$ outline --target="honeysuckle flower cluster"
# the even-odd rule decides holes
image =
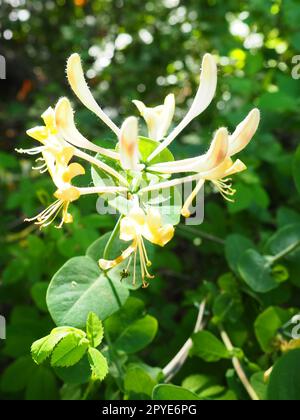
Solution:
[[[48,171],[55,185],[54,201],[51,205],[36,216],[26,220],[33,221],[42,228],[48,226],[60,216],[61,220],[56,227],[61,228],[63,224],[74,222],[70,210],[70,204],[87,194],[95,194],[104,197],[120,197],[132,204],[127,211],[120,214],[119,235],[120,241],[131,242],[118,258],[110,260],[103,258],[98,262],[102,270],[109,270],[127,261],[126,273],[133,263],[133,284],[137,281],[137,266],[140,266],[140,279],[145,288],[148,284],[147,280],[154,277],[148,270],[151,265],[144,241],[163,247],[171,240],[174,234],[174,225],[165,220],[159,209],[140,199],[144,194],[152,191],[157,192],[188,182],[196,182],[195,187],[181,207],[181,216],[190,217],[190,209],[194,199],[206,181],[210,181],[219,191],[225,199],[231,201],[235,191],[232,186],[231,176],[246,169],[245,165],[240,159],[234,160],[234,156],[245,148],[254,136],[259,124],[260,114],[258,109],[253,109],[231,134],[223,127],[217,130],[208,151],[202,155],[181,160],[167,159],[166,149],[193,119],[199,116],[210,104],[215,94],[217,83],[217,68],[215,60],[212,55],[206,54],[203,59],[199,87],[190,109],[182,120],[174,129],[170,130],[175,110],[175,98],[173,94],[167,96],[162,105],[152,108],[137,100],[133,101],[148,127],[147,154],[144,149],[143,138],[139,134],[139,122],[137,117],[133,116],[128,117],[119,128],[102,109],[93,96],[86,82],[79,54],[72,54],[67,63],[67,77],[73,91],[82,104],[99,117],[115,134],[117,141],[110,149],[101,147],[88,140],[75,126],[74,111],[69,100],[65,97],[60,99],[54,108],[50,107],[41,115],[45,125],[35,127],[27,131],[28,135],[40,143],[37,147],[25,150],[20,148],[18,152],[37,156],[37,165],[33,168],[43,173]],[[88,163],[102,175],[102,184],[89,187],[78,187],[72,181],[86,172],[81,162]],[[148,184],[142,185],[142,180]]]

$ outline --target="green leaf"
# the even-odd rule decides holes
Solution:
[[[105,234],[104,234],[93,243],[89,246],[86,252],[86,255],[91,258],[95,261],[98,262],[99,259],[103,258],[105,248],[108,241],[112,233],[113,232],[109,232]],[[115,251],[115,246],[114,248],[114,253]]]
[[[296,247],[300,245],[300,223],[288,225],[282,228],[271,237],[267,243],[266,246],[267,251],[271,253],[272,255],[276,255],[291,250],[291,252],[285,258],[299,260],[300,253],[299,248]]]
[[[240,274],[243,279],[252,290],[258,293],[266,293],[278,287],[279,283],[272,277],[271,267],[267,258],[261,255],[257,251],[250,249],[244,253],[239,263],[239,270]]]
[[[51,361],[51,365],[54,367],[65,367],[72,366],[79,362],[79,360],[83,357],[87,350],[89,346],[89,341],[85,338],[83,338],[78,335],[74,333],[70,333],[62,339],[59,343],[55,348],[52,354]]]
[[[153,151],[158,147],[160,143],[156,141],[150,139],[146,137],[139,137],[139,150],[142,162],[146,162],[148,158]],[[158,163],[172,161],[174,161],[174,157],[172,153],[166,148],[158,154],[155,158],[151,160],[151,165]]]
[[[267,388],[267,384],[264,378],[264,372],[257,372],[251,376],[250,381],[252,386],[256,392],[260,400],[266,400]]]
[[[186,401],[193,400],[200,400],[200,399],[197,395],[192,392],[185,389],[179,386],[172,385],[166,384],[161,384],[159,385],[158,385],[153,389],[152,400],[182,400]]]
[[[101,343],[103,339],[104,332],[101,320],[98,317],[94,312],[90,312],[88,316],[86,327],[87,337],[90,342],[92,347],[98,347]]]
[[[195,375],[191,375],[184,379],[182,383],[182,387],[187,389],[195,393],[200,393],[206,389],[216,385],[217,381],[214,377],[206,375],[200,374],[193,374]]]
[[[55,274],[51,281],[47,295],[47,303],[51,315],[57,325],[69,325],[84,329],[89,312],[94,312],[100,319],[104,320],[119,309],[126,300],[129,294],[126,288],[122,285],[118,279],[110,279],[106,277],[105,273],[101,271],[96,262],[89,257],[85,256],[72,258]]]
[[[243,254],[248,250],[254,248],[252,241],[245,237],[239,234],[233,234],[226,237],[225,248],[225,253],[227,261],[231,269],[236,273],[238,273],[238,268],[239,262]]]
[[[158,324],[156,319],[149,315],[147,315],[140,319],[139,319],[128,326],[121,334],[114,343],[115,348],[126,353],[133,353],[137,352],[141,350],[151,343],[155,336],[157,332]]]
[[[239,298],[230,294],[230,293],[225,292],[218,295],[215,300],[213,306],[214,322],[219,324],[226,321],[235,322],[240,318],[243,312],[243,307]]]
[[[296,349],[287,353],[277,361],[273,369],[270,379],[267,392],[267,399],[270,400],[286,400],[284,401],[300,400],[300,349]]]
[[[300,146],[299,146],[294,156],[293,165],[293,173],[294,181],[298,192],[300,195]]]
[[[66,401],[64,400],[71,401],[76,401],[81,400],[82,396],[82,391],[80,386],[76,384],[64,384],[60,390],[60,394],[61,400]]]
[[[271,92],[265,93],[261,95],[258,103],[258,107],[265,111],[271,112],[282,113],[286,112],[293,111],[297,105],[295,99],[286,93],[278,91],[280,92]]]
[[[161,374],[161,370],[157,368],[152,368],[146,365],[142,364],[131,364],[127,370],[125,375],[124,382],[124,386],[125,390],[129,393],[146,395],[151,397],[153,389],[157,384],[159,378]]]
[[[274,350],[274,346],[272,342],[277,334],[279,329],[289,320],[292,315],[289,311],[276,307],[270,307],[257,317],[254,326],[256,337],[261,347],[264,352],[269,353]]]
[[[88,359],[87,352],[80,361],[74,365],[69,367],[58,367],[54,369],[55,372],[60,379],[64,382],[68,384],[74,384],[79,385],[83,384],[88,383],[91,377],[91,368]]]
[[[35,372],[32,376],[27,386],[26,391],[25,400],[58,400],[58,392],[56,380],[52,372],[48,369],[42,366],[40,366]]]
[[[251,187],[240,182],[241,183],[236,183],[235,187],[236,191],[234,198],[235,201],[232,203],[228,203],[228,209],[231,214],[235,214],[240,212],[249,208],[253,200],[252,191]]]
[[[68,331],[59,329],[57,331],[53,330],[51,334],[36,341],[32,344],[31,348],[31,352],[33,360],[38,364],[44,362],[51,354],[54,348],[59,342],[62,339],[67,335],[68,335]]]
[[[36,305],[41,311],[46,312],[47,312],[46,295],[48,286],[49,286],[47,282],[37,282],[32,286],[31,291],[31,296]]]
[[[2,374],[1,381],[1,390],[4,392],[17,392],[22,391],[30,380],[34,371],[36,367],[29,356],[25,356],[18,359],[13,362],[6,368]]]
[[[199,357],[208,362],[214,362],[218,361],[222,359],[226,359],[230,358],[230,354],[223,343],[211,333],[207,331],[200,331],[192,336],[193,343],[193,347],[191,351],[191,354]]]
[[[101,352],[94,348],[89,348],[88,351],[88,358],[92,372],[92,379],[94,380],[98,380],[102,381],[106,376],[108,373],[108,366],[106,358],[101,354]]]

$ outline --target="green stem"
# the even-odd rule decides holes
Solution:
[[[88,397],[92,390],[94,386],[94,382],[92,381],[90,381],[87,386],[85,391],[81,399],[82,400],[87,400]]]
[[[116,353],[109,334],[106,329],[105,334],[105,339],[108,345],[108,349],[110,356],[112,360],[115,365],[118,372],[119,377],[115,379],[120,390],[123,392],[123,388],[121,378],[123,377],[124,373],[122,367],[119,363],[118,356]]]
[[[195,228],[190,227],[186,226],[185,227],[181,226],[177,226],[177,231],[182,232],[182,234],[186,234],[189,233],[195,236],[201,237],[204,239],[206,239],[212,241],[221,245],[225,245],[225,241],[223,239],[216,236],[202,231]]]
[[[300,246],[300,241],[299,241],[294,244],[291,245],[284,250],[273,257],[270,257],[269,260],[269,264],[272,265],[286,256],[295,250]]]
[[[104,259],[108,259],[108,255],[111,247],[117,235],[119,230],[120,224],[122,217],[122,215],[121,215],[118,220],[114,228],[106,245],[104,250],[103,257]]]
[[[244,387],[251,399],[255,401],[259,401],[260,400],[257,394],[254,389],[250,383],[240,362],[238,358],[237,357],[233,357],[232,359],[232,363],[235,370],[238,376]],[[222,328],[220,328],[220,334],[225,345],[227,349],[227,350],[231,352],[234,348],[228,335],[226,331]]]
[[[121,214],[114,228],[106,245],[104,250],[103,257],[104,259],[108,259],[110,249],[119,231],[121,221],[123,216]],[[106,271],[103,271],[103,272],[109,283],[116,300],[119,307],[120,308],[122,307],[122,303],[120,299],[117,291],[112,281]]]

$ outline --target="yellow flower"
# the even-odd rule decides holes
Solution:
[[[169,94],[165,99],[164,104],[153,108],[148,107],[147,108],[143,102],[136,100],[132,101],[134,103],[145,120],[148,127],[149,137],[154,140],[159,141],[163,139],[169,128],[171,124],[174,115],[175,109],[175,98],[173,94]]]
[[[127,270],[131,262],[132,253],[134,260],[133,283],[134,285],[136,281],[136,275],[137,253],[139,254],[139,257],[143,287],[147,287],[148,284],[145,279],[146,278],[150,279],[154,277],[149,273],[148,268],[152,264],[149,260],[143,238],[154,244],[164,247],[174,236],[174,227],[170,224],[163,225],[161,216],[158,210],[151,208],[145,213],[140,207],[136,206],[130,210],[128,215],[121,220],[120,229],[120,239],[127,242],[132,241],[132,243],[122,254],[122,255],[113,260],[100,259],[99,262],[100,267],[104,270],[111,269],[130,257]]]
[[[87,149],[116,160],[120,160],[120,154],[114,151],[97,146],[92,143],[83,136],[75,126],[74,117],[74,113],[68,98],[61,98],[58,102],[55,108],[55,118],[58,131],[62,138],[68,143],[80,148]],[[118,180],[123,186],[128,186],[128,183],[125,177],[112,167],[98,159],[76,148],[75,147],[74,155],[87,161],[103,170]]]
[[[244,149],[249,143],[257,130],[260,119],[260,113],[258,109],[253,109],[248,115],[237,127],[233,134],[229,136],[226,128],[221,128],[217,131],[210,148],[206,154],[193,158],[156,164],[148,167],[148,170],[159,173],[170,174],[186,172],[192,172],[197,173],[197,175],[178,178],[174,180],[161,183],[142,189],[141,193],[172,187],[186,182],[197,181],[197,185],[185,202],[181,212],[183,216],[190,217],[189,207],[199,191],[203,186],[206,180],[211,181],[217,188],[225,199],[232,201],[231,197],[235,194],[234,188],[233,190],[230,176],[246,169],[246,165],[240,160],[233,161],[231,157]]]
[[[35,217],[30,219],[26,219],[26,221],[36,221],[35,223],[41,227],[45,227],[52,223],[62,211],[62,216],[61,223],[56,227],[61,228],[64,223],[72,223],[73,219],[72,215],[68,212],[69,204],[79,198],[81,194],[79,189],[71,185],[72,179],[79,175],[83,175],[85,172],[84,168],[79,163],[73,163],[69,164],[70,159],[73,157],[73,148],[66,148],[62,154],[57,154],[54,156],[50,151],[43,151],[43,157],[48,170],[57,189],[54,195],[57,200],[46,209],[40,213]]]
[[[70,162],[76,150],[74,147],[66,145],[59,150],[50,147],[45,148],[41,151],[45,168],[44,171],[48,170],[51,177],[57,189],[54,196],[57,200],[34,218],[26,219],[26,221],[33,221],[42,228],[51,224],[57,217],[62,210],[62,218],[61,223],[56,227],[61,228],[64,223],[73,223],[73,216],[68,211],[70,203],[77,200],[82,195],[93,194],[127,192],[127,187],[115,187],[111,186],[78,188],[73,186],[71,182],[76,176],[85,174],[85,170],[81,164],[75,162],[71,163]]]
[[[53,154],[58,153],[58,154],[63,153],[64,149],[69,146],[68,144],[58,137],[58,133],[55,121],[55,113],[53,108],[49,107],[41,116],[45,124],[44,126],[37,126],[33,128],[26,131],[29,136],[38,141],[43,145],[29,149],[15,149],[20,153],[26,153],[30,155],[35,155],[47,150],[52,152]],[[44,162],[44,165],[34,169],[39,169],[43,172],[46,166]],[[42,160],[40,157],[38,160]]]

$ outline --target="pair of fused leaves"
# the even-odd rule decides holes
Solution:
[[[95,313],[90,312],[87,319],[86,326],[86,332],[76,328],[65,326],[54,328],[49,335],[38,340],[33,343],[31,349],[33,359],[38,365],[49,359],[52,367],[70,367],[75,365],[87,354],[92,375],[91,380],[103,380],[108,372],[108,367],[107,360],[97,348],[102,342],[104,333],[102,323]]]

